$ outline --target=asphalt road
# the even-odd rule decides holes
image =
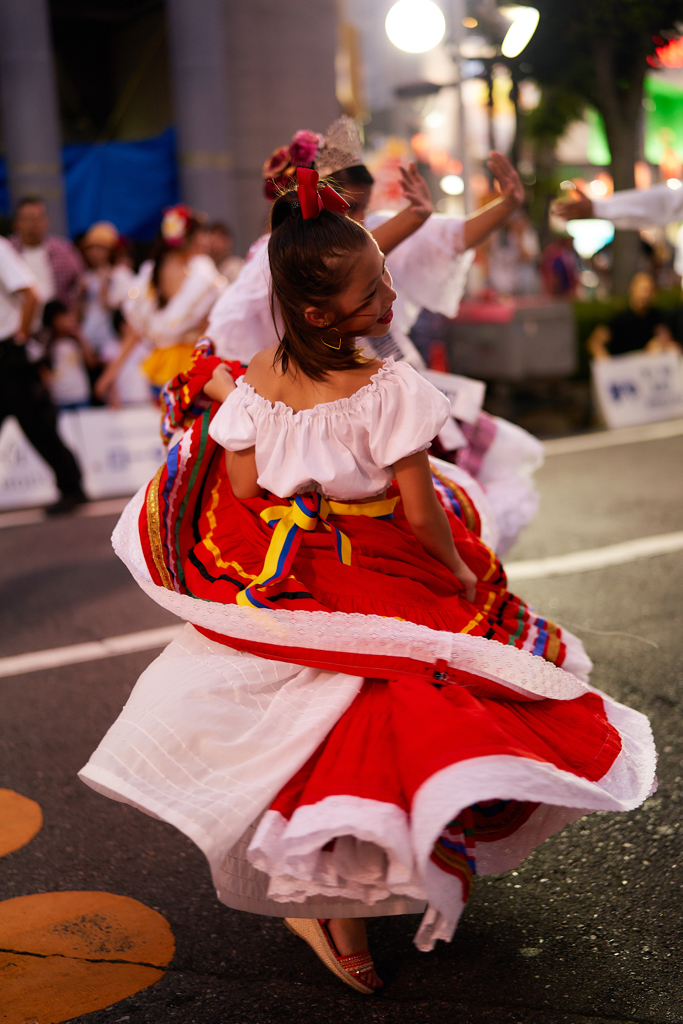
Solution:
[[[155,653],[144,652],[1,679],[0,785],[35,799],[43,807],[44,827],[29,844],[0,860],[0,899],[59,890],[100,890],[130,896],[159,911],[171,925],[177,945],[175,958],[159,982],[110,1008],[76,1018],[94,1024],[263,1024],[379,1021],[394,1024],[626,1024],[679,1024],[683,1019],[681,904],[683,786],[681,552],[561,578],[524,581],[517,588],[530,602],[581,635],[595,663],[594,684],[650,715],[661,756],[658,794],[630,815],[598,814],[576,823],[545,843],[514,873],[479,879],[452,944],[422,955],[410,943],[418,921],[413,917],[377,919],[368,927],[377,966],[387,988],[369,1000],[342,986],[279,921],[231,911],[216,901],[203,857],[191,842],[171,827],[93,793],[75,775],[119,711],[137,677]],[[174,621],[141,593],[111,551],[108,540],[115,517],[74,518],[0,530],[0,657],[166,625]],[[538,558],[683,529],[683,437],[552,457],[538,476],[543,501],[541,513],[510,557],[516,559]]]

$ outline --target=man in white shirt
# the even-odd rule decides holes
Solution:
[[[683,220],[683,183],[676,179],[671,179],[667,182],[655,185],[648,190],[632,189],[615,192],[611,197],[602,200],[592,199],[582,193],[577,200],[558,200],[553,206],[553,213],[564,220],[598,218],[612,221],[616,228],[624,230],[637,230],[652,226],[665,226],[670,223]]]
[[[38,302],[38,286],[35,275],[6,238],[0,237],[0,427],[7,416],[14,415],[29,441],[54,471],[61,498],[47,509],[49,514],[59,514],[70,511],[77,505],[87,501],[81,485],[81,472],[73,455],[60,439],[56,426],[56,411],[35,365],[27,358],[26,347]]]

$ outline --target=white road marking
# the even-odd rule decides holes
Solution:
[[[44,650],[6,657],[0,659],[0,677],[12,676],[40,670],[107,658],[118,655],[166,646],[175,638],[183,627],[179,625],[175,625],[116,636],[97,641]]]
[[[627,563],[639,559],[683,550],[683,531],[647,537],[599,548],[541,559],[512,562],[505,567],[510,582],[579,573]],[[67,646],[0,658],[0,678],[111,657],[127,653],[162,647],[174,640],[182,628],[180,624],[107,638],[103,640]]]
[[[594,433],[555,439],[544,442],[546,457],[576,453],[615,446],[669,438],[683,435],[683,418],[635,427],[599,431]],[[71,516],[95,517],[120,513],[130,499],[129,497],[117,498],[90,502],[74,510]],[[36,524],[48,519],[43,508],[30,508],[0,513],[0,528]]]
[[[683,435],[683,418],[633,427],[599,431],[595,433],[554,439],[544,442],[546,456],[560,455],[594,450],[609,447],[655,440],[660,440]]]
[[[117,514],[123,511],[131,497],[116,498],[90,502],[76,508],[68,517],[96,517]],[[35,524],[51,519],[46,514],[44,508],[36,508],[24,509],[0,514],[0,528]]]
[[[579,573],[627,563],[639,559],[683,550],[683,531],[636,539],[600,548],[592,549],[539,559],[511,562],[505,566],[508,578],[512,582],[529,579],[535,579]]]

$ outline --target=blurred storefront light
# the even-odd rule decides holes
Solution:
[[[683,186],[683,182],[676,178],[669,178],[666,183],[669,188],[673,190],[680,190]]]
[[[615,231],[614,226],[611,221],[599,219],[584,219],[567,221],[566,228],[567,232],[574,239],[574,247],[579,255],[585,259],[589,259],[613,239]]]
[[[464,191],[464,183],[463,178],[455,174],[447,174],[440,180],[439,184],[442,191],[449,195],[454,196],[461,195]]]
[[[434,48],[443,39],[446,28],[445,18],[440,8],[431,0],[399,0],[390,10],[386,18],[385,25],[386,33],[390,40],[397,48],[410,53],[422,53]]]
[[[532,7],[514,5],[499,8],[500,13],[512,21],[501,46],[502,55],[508,58],[515,58],[524,50],[534,33],[538,24],[540,16],[539,11]]]
[[[445,123],[445,114],[440,110],[433,110],[424,116],[424,121],[425,125],[430,128],[439,128]]]
[[[603,181],[599,179],[595,179],[590,182],[590,190],[593,196],[597,198],[601,198],[608,194],[608,185]]]

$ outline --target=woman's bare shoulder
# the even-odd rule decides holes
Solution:
[[[272,346],[257,353],[252,357],[244,377],[245,382],[251,385],[255,390],[259,391],[261,386],[268,383],[272,379],[276,372],[274,366],[274,358],[277,350],[277,346]]]

